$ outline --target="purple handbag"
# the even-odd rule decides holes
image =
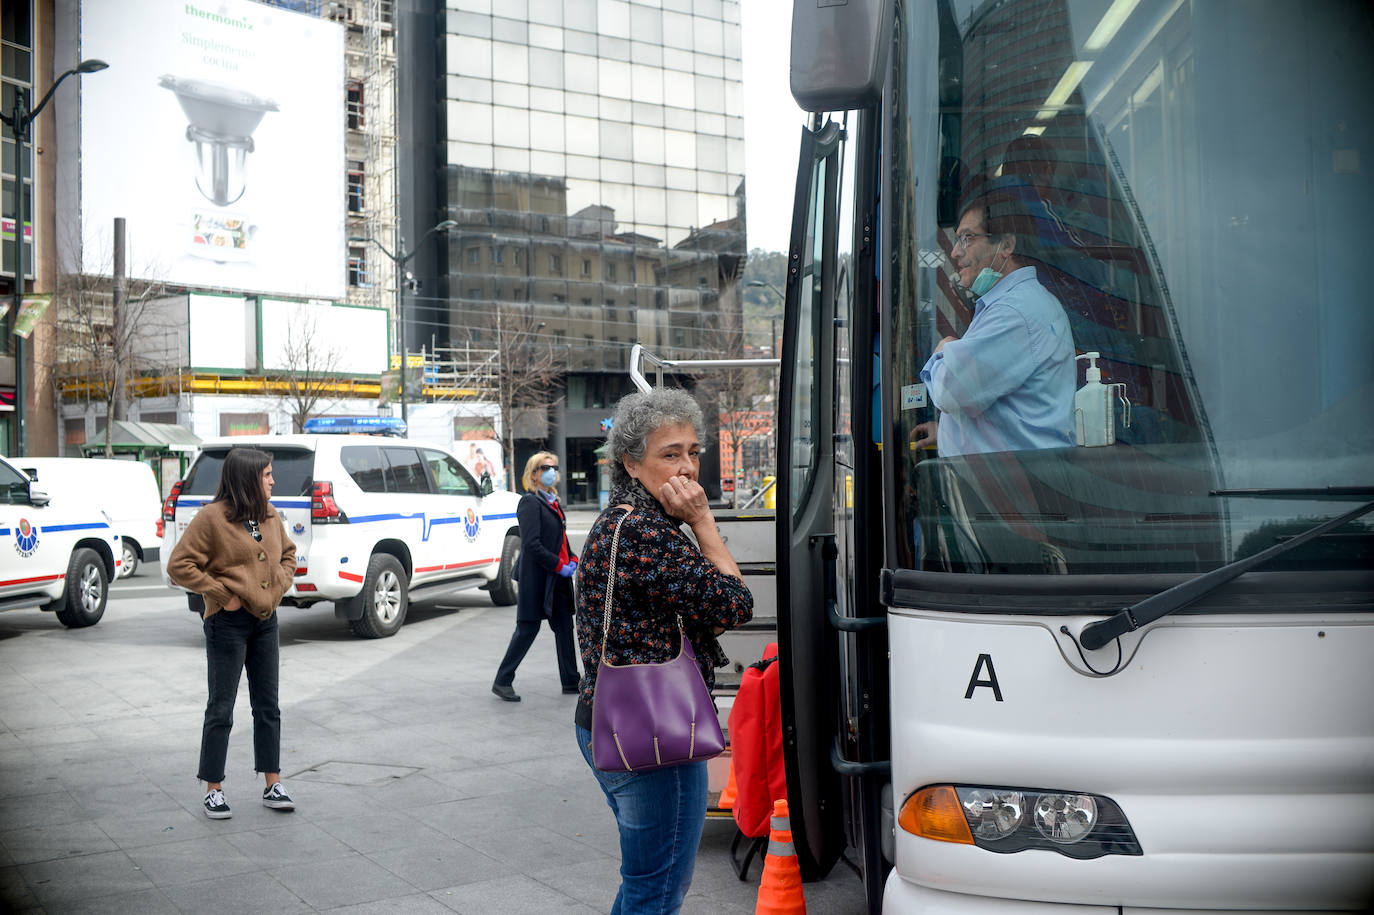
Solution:
[[[724,739],[717,714],[679,615],[677,619],[681,645],[679,653],[668,662],[621,665],[608,664],[604,657],[612,607],[616,557],[621,526],[630,513],[626,513],[613,532],[603,620],[603,638],[593,701],[592,754],[596,769],[611,772],[641,772],[716,756],[724,750]]]

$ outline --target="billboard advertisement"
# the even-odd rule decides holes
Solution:
[[[260,303],[260,331],[263,369],[268,372],[295,371],[318,375],[353,375],[380,376],[386,368],[389,348],[388,313],[386,309],[339,305],[294,302],[263,298]]]
[[[133,262],[152,279],[174,284],[336,299],[345,295],[344,27],[328,20],[244,0],[84,0],[80,4],[80,57],[105,59],[110,69],[83,79],[81,87],[80,213],[83,273],[110,273],[108,228],[116,215],[126,217]]]

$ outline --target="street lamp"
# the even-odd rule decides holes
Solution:
[[[408,422],[408,409],[406,385],[407,363],[407,335],[405,317],[404,288],[403,276],[405,264],[422,248],[425,241],[435,232],[446,231],[458,225],[457,221],[445,219],[427,230],[409,252],[404,252],[405,244],[403,237],[398,237],[398,252],[394,253],[387,249],[382,243],[371,237],[350,237],[349,242],[372,242],[395,264],[397,313],[399,328],[399,347],[401,356],[400,375],[400,392],[402,420]]]
[[[764,316],[770,320],[771,335],[770,340],[770,352],[774,357],[778,356],[777,348],[776,320],[782,315],[778,313],[771,313]],[[772,284],[766,281],[755,280],[746,282],[746,286],[757,287],[763,287],[768,289],[778,296],[780,302],[785,304],[786,299],[785,295]]]
[[[60,84],[69,76],[91,73],[106,69],[109,65],[100,59],[87,59],[58,76],[35,108],[28,110],[25,106],[25,91],[17,88],[12,112],[8,116],[0,112],[0,120],[9,127],[15,142],[15,186],[16,208],[15,235],[15,278],[13,298],[13,321],[17,321],[21,310],[25,283],[24,234],[24,147],[31,137],[31,125],[47,104]],[[17,454],[26,457],[26,393],[24,381],[24,339],[16,335],[14,354],[17,433]]]

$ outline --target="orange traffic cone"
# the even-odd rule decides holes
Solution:
[[[756,903],[756,915],[805,915],[806,909],[799,866],[796,856],[790,824],[787,800],[775,800],[768,849]]]
[[[728,775],[726,785],[720,794],[717,804],[717,807],[724,810],[732,810],[737,796],[737,786],[735,772],[732,758],[728,766]]]

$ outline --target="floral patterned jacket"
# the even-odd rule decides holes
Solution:
[[[606,645],[607,663],[621,664],[669,661],[679,650],[677,619],[680,615],[709,690],[714,684],[714,662],[724,659],[712,631],[716,627],[731,629],[751,620],[754,597],[742,580],[721,572],[657,505],[634,507],[621,529],[616,561],[616,580]],[[590,729],[598,665],[601,659],[604,603],[613,533],[626,508],[614,505],[601,514],[590,531],[581,556],[578,573],[577,634],[585,673],[575,716],[577,724]]]

